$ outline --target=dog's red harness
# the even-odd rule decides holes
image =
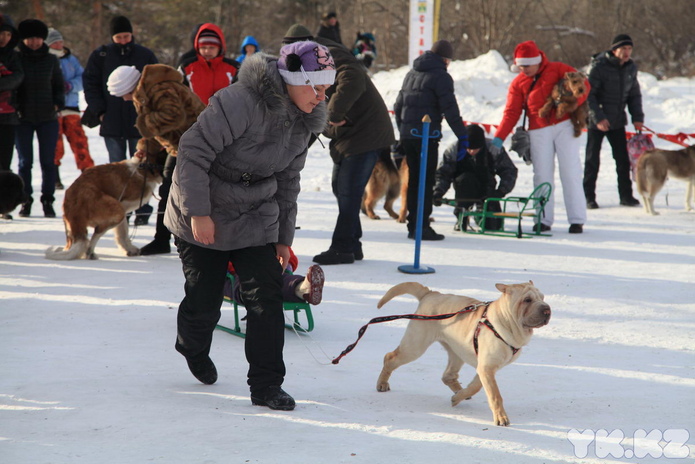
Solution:
[[[470,305],[456,312],[437,315],[426,315],[414,314],[396,315],[377,317],[372,319],[358,330],[358,339],[353,343],[347,346],[339,356],[332,360],[332,364],[338,364],[343,357],[353,350],[366,331],[369,325],[377,323],[386,322],[401,319],[424,320],[441,320],[450,318],[458,315],[473,312],[482,306],[486,306],[484,310],[475,332],[473,342],[476,355],[478,354],[478,337],[480,330],[483,325],[489,328],[497,337],[511,348],[514,356],[520,349],[509,345],[494,328],[491,322],[487,319],[486,315],[490,301],[476,304]]]
[[[486,306],[484,310],[480,320],[477,326],[475,331],[473,340],[474,348],[477,357],[478,354],[478,336],[482,327],[484,326],[491,330],[496,337],[504,343],[511,348],[513,356],[521,350],[521,348],[517,348],[511,345],[503,339],[503,338],[496,330],[492,324],[486,316],[487,311],[488,307]]]

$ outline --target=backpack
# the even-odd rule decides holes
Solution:
[[[639,133],[631,137],[627,142],[627,148],[631,169],[632,179],[636,180],[636,169],[638,160],[641,155],[648,150],[654,149],[655,147],[650,137],[645,134]]]

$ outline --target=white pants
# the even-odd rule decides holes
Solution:
[[[544,182],[550,183],[553,187],[553,191],[549,201],[545,208],[545,213],[541,223],[550,226],[554,223],[555,185],[554,183],[555,157],[557,153],[560,178],[562,184],[563,196],[569,224],[586,224],[586,202],[582,185],[583,173],[579,150],[580,146],[580,138],[574,136],[574,131],[571,121],[567,120],[556,125],[529,131],[534,175],[534,188]]]

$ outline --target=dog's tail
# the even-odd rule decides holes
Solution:
[[[67,250],[59,246],[48,248],[45,253],[45,258],[53,260],[73,260],[82,258],[85,254],[87,249],[87,242],[83,240],[79,240],[72,243],[72,246]]]
[[[384,296],[380,300],[377,305],[377,308],[381,308],[385,304],[392,299],[397,296],[405,294],[409,294],[414,296],[420,301],[426,294],[430,293],[430,289],[416,282],[405,282],[395,286],[388,290]]]

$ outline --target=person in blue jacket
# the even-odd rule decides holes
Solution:
[[[257,41],[254,37],[249,35],[244,38],[241,45],[241,54],[237,57],[236,61],[240,64],[244,61],[246,57],[258,52],[261,50],[259,45]]]
[[[83,90],[82,78],[83,68],[76,56],[72,54],[70,49],[64,46],[64,40],[62,34],[54,28],[49,28],[48,36],[45,42],[49,48],[49,52],[59,58],[59,60],[65,83],[65,109],[59,113],[58,121],[59,125],[59,131],[54,160],[56,167],[56,189],[63,189],[64,187],[60,178],[59,167],[65,152],[63,140],[63,135],[67,139],[73,152],[78,169],[82,171],[95,165],[89,151],[88,141],[80,120],[81,116],[79,106],[79,92]]]

